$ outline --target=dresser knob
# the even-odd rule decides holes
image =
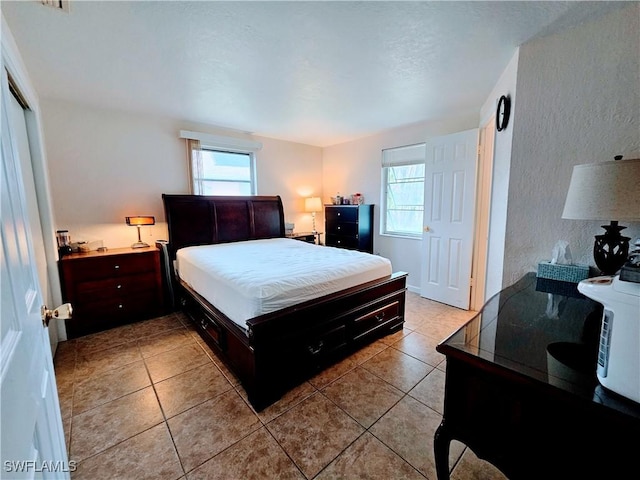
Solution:
[[[119,284],[118,286],[117,284],[117,289],[121,289],[122,287],[123,286]]]
[[[339,212],[338,211],[337,216],[341,216],[341,213]]]
[[[123,307],[122,303],[121,305],[120,303],[118,306],[118,309],[122,309]]]
[[[341,227],[339,226],[338,225],[337,230],[341,230]]]
[[[115,269],[119,269],[121,267],[119,265],[115,265],[114,267]]]

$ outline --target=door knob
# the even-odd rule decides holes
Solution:
[[[52,318],[63,320],[71,318],[73,310],[71,303],[66,303],[53,310],[49,310],[46,305],[41,305],[41,315],[43,326],[48,327],[49,323]]]
[[[424,226],[423,229],[424,232],[430,232],[431,230],[429,226]]]

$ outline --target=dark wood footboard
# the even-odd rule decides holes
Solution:
[[[404,322],[406,283],[406,273],[400,272],[386,278],[351,288],[247,321],[248,329],[244,331],[184,283],[181,284],[182,304],[185,311],[197,327],[200,334],[210,346],[220,353],[240,380],[248,395],[249,400],[256,410],[260,410],[277,400],[288,390],[334,362],[376,339],[401,329]]]

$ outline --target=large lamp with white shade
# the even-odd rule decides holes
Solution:
[[[623,160],[620,155],[613,161],[579,165],[574,166],[562,217],[566,219],[587,220],[601,220],[610,221],[610,225],[602,225],[606,233],[596,236],[593,251],[595,263],[603,275],[614,275],[625,263],[629,254],[629,237],[621,236],[621,231],[627,227],[619,225],[618,221],[640,221],[640,159]]]

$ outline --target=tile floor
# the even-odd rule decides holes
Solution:
[[[55,356],[56,378],[70,459],[79,462],[73,479],[272,479],[436,479],[433,455],[433,436],[442,416],[445,362],[434,346],[469,318],[470,313],[424,299],[408,292],[405,329],[369,345],[286,394],[281,400],[258,414],[247,404],[245,394],[237,379],[202,341],[183,314],[172,314],[61,343]],[[504,475],[457,442],[452,443],[450,461],[453,479],[504,479]]]

